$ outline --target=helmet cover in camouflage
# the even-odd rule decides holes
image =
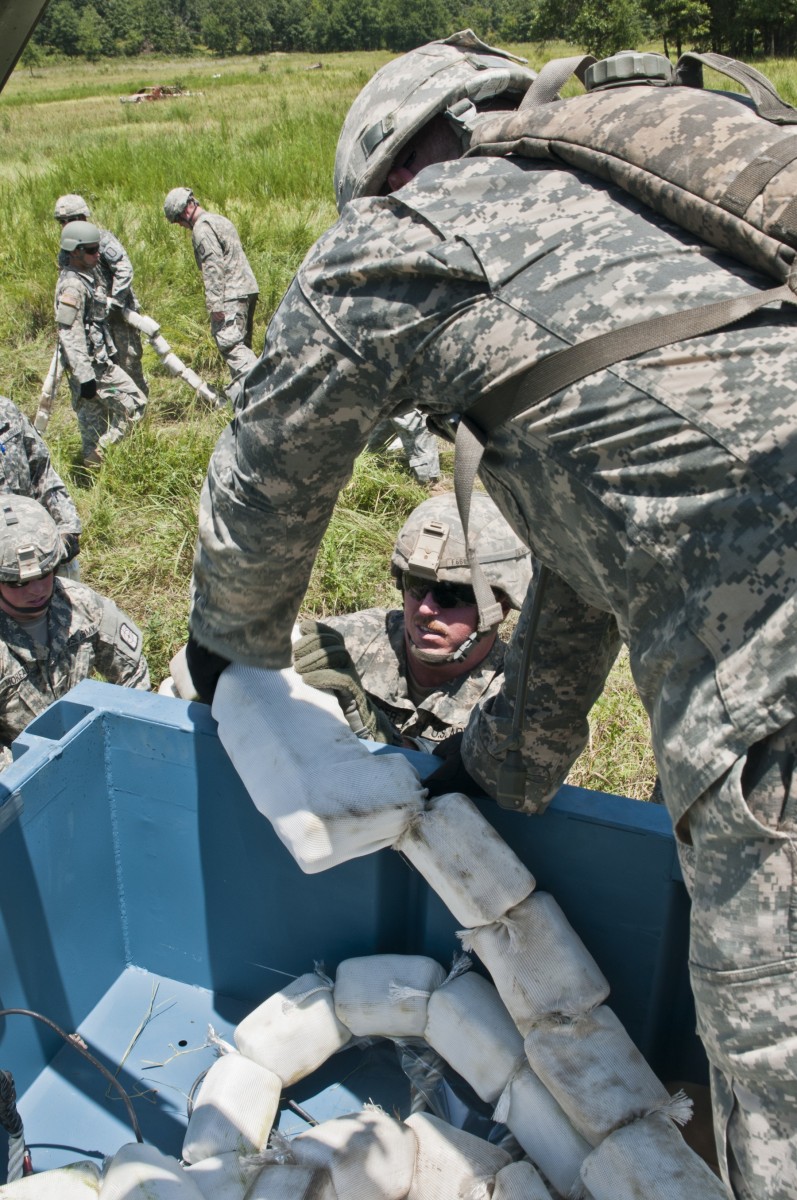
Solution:
[[[397,577],[405,570],[437,580],[471,584],[471,573],[468,565],[464,535],[454,493],[442,493],[421,503],[412,513],[399,533],[391,561],[392,571]],[[530,552],[513,531],[490,498],[482,492],[473,492],[471,499],[469,530],[471,542],[489,584],[504,594],[513,608],[520,610],[532,577]]]
[[[475,105],[506,95],[506,108],[515,108],[536,75],[522,64],[526,61],[484,43],[469,29],[415,49],[383,66],[362,90],[349,110],[339,137],[334,168],[334,186],[339,211],[350,199],[379,193],[392,164],[402,147],[437,114],[447,114],[465,137],[476,112]]]
[[[41,578],[54,570],[58,566],[63,553],[61,540],[55,523],[47,511],[35,500],[29,497],[13,495],[5,495],[0,506],[0,583],[22,583]]]
[[[77,220],[91,215],[90,207],[83,197],[78,194],[67,194],[59,197],[55,202],[54,215],[55,219],[61,222]]]
[[[164,201],[163,210],[168,222],[175,223],[184,211],[187,204],[194,199],[194,195],[191,189],[184,186],[180,186],[172,189],[167,195]]]
[[[90,222],[84,221],[73,221],[63,226],[60,239],[60,245],[62,250],[70,252],[86,245],[98,245],[101,237],[101,232],[99,228]]]

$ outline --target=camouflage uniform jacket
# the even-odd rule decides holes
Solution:
[[[147,664],[141,652],[142,637],[137,627],[113,602],[80,583],[56,576],[52,601],[48,613],[49,644],[46,648],[37,645],[21,624],[0,610],[0,743],[7,745],[38,715],[78,683],[99,671],[108,682],[148,690],[150,686]]]
[[[207,311],[211,313],[223,311],[225,303],[258,294],[258,285],[242,247],[239,236],[233,224],[221,215],[203,212],[192,228],[192,242],[196,261],[202,275],[205,291]]]
[[[107,324],[107,292],[99,271],[91,273],[77,271],[67,267],[61,270],[56,287],[55,309],[59,340],[69,373],[81,384],[95,378],[95,363],[102,369],[109,363],[115,349]]]
[[[366,692],[405,737],[418,739],[420,748],[432,752],[450,737],[463,732],[476,705],[496,693],[502,682],[505,644],[497,639],[488,655],[472,670],[444,684],[415,704],[410,696],[404,630],[403,610],[370,609],[354,613],[323,618],[325,623],[343,635],[346,647],[359,674]]]
[[[44,441],[28,419],[10,399],[0,396],[0,492],[32,497],[43,505],[58,526],[60,534],[81,533],[82,525],[75,506],[63,482],[52,466],[49,452]]]
[[[310,251],[270,324],[262,359],[247,378],[242,407],[216,445],[202,497],[191,625],[200,642],[232,659],[278,668],[290,662],[290,634],[324,530],[356,457],[377,421],[412,406],[441,418],[461,411],[486,391],[553,351],[625,323],[770,286],[768,280],[708,249],[615,190],[569,169],[514,159],[484,158],[431,166],[391,196],[354,201]],[[728,329],[623,362],[573,385],[490,434],[480,473],[487,489],[534,556],[555,572],[539,626],[526,720],[527,806],[539,806],[557,786],[587,738],[587,714],[622,639],[628,642],[634,678],[649,715],[664,795],[675,819],[748,748],[797,713],[797,317],[792,309],[768,308]],[[514,638],[505,666],[505,694],[480,709],[465,738],[465,761],[489,790],[505,749],[517,663]]]
[[[110,231],[100,228],[100,250],[98,266],[103,278],[107,296],[121,308],[131,307],[137,310],[139,306],[132,289],[134,271],[131,261],[123,245]],[[69,254],[60,250],[58,258],[59,269],[66,269],[69,264]]]

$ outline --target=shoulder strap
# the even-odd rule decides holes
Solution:
[[[695,308],[655,317],[603,333],[543,358],[529,368],[479,397],[460,418],[455,441],[454,486],[469,555],[472,584],[479,608],[479,630],[489,627],[494,598],[468,541],[468,520],[471,492],[490,431],[566,387],[596,372],[638,355],[670,344],[704,335],[733,324],[766,305],[777,302],[797,304],[797,296],[787,283],[746,296],[712,303]]]
[[[703,88],[702,65],[705,65],[745,87],[752,99],[758,114],[763,118],[776,124],[797,124],[797,109],[783,101],[768,78],[751,66],[717,53],[699,53],[691,51],[681,55],[676,66],[676,83],[682,85]]]

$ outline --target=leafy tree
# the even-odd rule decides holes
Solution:
[[[643,38],[642,15],[637,0],[586,0],[572,25],[572,38],[586,50],[600,59],[622,50],[635,48]]]
[[[75,6],[68,0],[56,0],[49,12],[49,30],[50,44],[56,49],[69,56],[77,56],[80,52],[78,48],[80,36],[80,21],[79,14]]]
[[[675,50],[676,56],[680,56],[685,45],[690,49],[704,49],[708,47],[711,24],[711,9],[706,0],[648,0],[646,9],[653,24],[662,39],[664,53],[668,55],[671,45]]]
[[[383,9],[383,32],[386,46],[393,51],[405,51],[451,32],[449,15],[444,0],[384,0]]]

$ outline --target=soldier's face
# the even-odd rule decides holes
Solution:
[[[445,607],[438,603],[430,589],[420,600],[406,589],[404,595],[404,615],[406,635],[414,646],[425,651],[439,652],[441,656],[453,653],[476,629],[478,622],[478,610],[475,604]]]
[[[0,610],[19,622],[24,623],[37,620],[46,610],[52,598],[54,583],[54,574],[51,572],[42,577],[20,584],[0,583]]]

